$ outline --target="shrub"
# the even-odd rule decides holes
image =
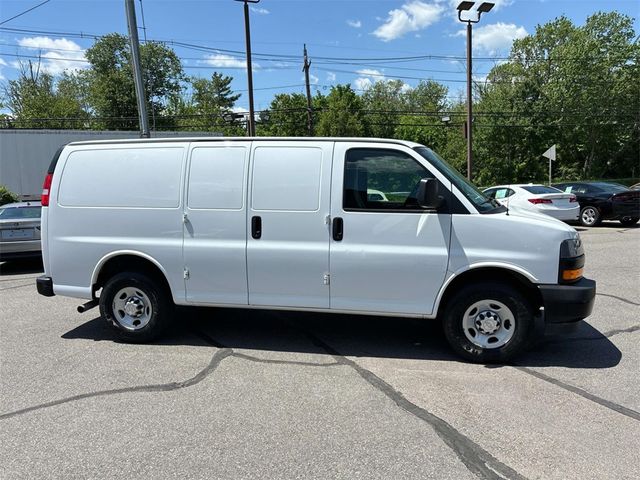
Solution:
[[[0,185],[0,205],[16,202],[20,199],[19,198],[15,193],[11,192],[8,188],[3,185]]]

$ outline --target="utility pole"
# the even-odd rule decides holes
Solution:
[[[308,132],[308,136],[313,136],[313,121],[312,100],[310,86],[310,79],[309,70],[311,63],[308,59],[307,53],[306,44],[304,44],[304,63],[303,70],[305,74],[306,91],[307,103],[307,112]]]
[[[140,61],[139,42],[136,17],[135,11],[134,0],[125,0],[126,13],[129,33],[135,88],[138,106],[139,121],[141,133],[141,138],[150,138],[149,126],[146,108],[146,93],[144,89]]]
[[[253,87],[252,69],[251,50],[250,25],[249,14],[249,8],[248,3],[259,3],[260,0],[235,0],[244,2],[244,17],[245,25],[246,47],[246,58],[247,68],[248,86],[249,108],[249,117],[247,126],[249,134],[249,136],[255,136],[255,117],[254,110]]]

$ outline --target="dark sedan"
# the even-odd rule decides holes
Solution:
[[[623,226],[632,226],[640,220],[640,191],[634,191],[620,184],[604,182],[567,182],[552,185],[566,193],[575,194],[580,205],[580,223],[584,226],[597,226],[603,220],[619,220]]]

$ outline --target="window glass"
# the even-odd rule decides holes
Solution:
[[[73,151],[69,156],[64,167],[59,192],[59,204],[65,206],[126,207],[174,208],[179,206],[183,152],[183,147],[137,147],[125,148],[119,146],[113,148],[81,150]]]
[[[313,147],[259,147],[255,149],[253,166],[252,209],[257,210],[315,211],[319,209],[320,196],[320,185],[322,169],[322,149]]]
[[[356,148],[348,150],[345,161],[343,204],[344,209],[371,210],[421,210],[417,202],[416,195],[421,178],[434,178],[429,172],[410,156],[402,152],[389,149],[378,149]]]
[[[495,196],[496,199],[503,199],[509,197],[513,192],[513,191],[506,188],[501,188],[496,191]]]
[[[41,206],[34,206],[32,207],[14,207],[0,208],[0,219],[31,219],[40,218],[41,214]]]
[[[558,189],[553,187],[552,187],[540,185],[534,185],[530,186],[523,186],[522,188],[530,193],[535,194],[544,194],[559,193],[562,191]]]
[[[189,178],[188,207],[194,209],[231,209],[240,210],[243,206],[243,199],[246,147],[197,147],[192,150]]]
[[[423,146],[420,146],[413,149],[426,159],[433,166],[457,187],[460,192],[471,202],[480,213],[487,213],[491,214],[505,212],[506,208],[494,199],[488,197],[479,190],[475,185],[470,182],[452,167],[442,158],[430,149]]]
[[[488,189],[484,191],[483,192],[483,193],[487,198],[494,199],[496,194],[496,189]]]

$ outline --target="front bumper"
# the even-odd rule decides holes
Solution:
[[[540,292],[543,300],[545,322],[547,326],[559,324],[568,324],[577,322],[587,317],[591,314],[595,302],[596,288],[596,282],[589,279],[583,278],[576,283],[564,285],[563,284],[543,285],[538,286]]]
[[[37,290],[39,294],[45,296],[50,297],[55,295],[53,288],[52,278],[47,276],[41,276],[36,279]]]

